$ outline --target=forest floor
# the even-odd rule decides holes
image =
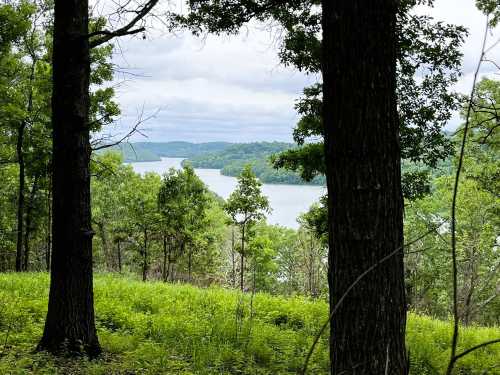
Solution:
[[[217,287],[202,289],[189,285],[138,281],[132,277],[104,274],[95,277],[95,297],[97,326],[104,353],[98,360],[59,358],[43,353],[35,353],[34,349],[41,335],[46,312],[49,278],[47,274],[41,273],[12,274],[0,274],[0,374],[178,374],[296,374],[301,367],[312,340],[327,317],[327,304],[323,301],[314,301],[301,297],[284,298],[257,292],[255,296]],[[412,375],[442,374],[448,360],[451,324],[424,316],[409,314],[407,341],[410,353]],[[500,345],[491,345],[459,360],[457,374],[500,374]],[[500,327],[470,327],[462,329],[459,351],[484,341],[500,337]],[[309,374],[328,374],[328,352],[326,338],[321,338],[311,361]]]

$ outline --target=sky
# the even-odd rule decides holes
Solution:
[[[145,38],[121,38],[112,60],[118,67],[114,83],[122,114],[116,123],[107,132],[120,137],[141,118],[148,119],[139,126],[141,132],[134,135],[131,140],[163,142],[180,140],[194,142],[222,141],[235,142],[270,141],[292,141],[292,130],[298,118],[293,106],[304,87],[318,81],[318,75],[307,75],[281,65],[277,57],[278,45],[276,36],[263,25],[254,24],[235,36],[208,36],[203,39],[195,38],[187,32],[175,34],[151,33]],[[473,0],[436,0],[434,8],[420,7],[415,12],[432,15],[436,20],[462,25],[469,29],[469,35],[463,47],[463,75],[454,89],[462,93],[469,93],[480,52],[486,19],[475,7]],[[485,64],[480,74],[493,76],[494,65]],[[447,126],[448,131],[456,128],[460,121],[457,113]],[[490,53],[490,58],[500,62],[500,45]],[[500,35],[497,29],[496,34],[488,36],[490,43],[494,42]]]

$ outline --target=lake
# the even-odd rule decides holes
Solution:
[[[292,185],[262,184],[262,193],[267,196],[273,211],[268,215],[267,220],[269,224],[277,224],[291,228],[298,228],[297,217],[303,212],[307,211],[311,205],[326,193],[326,188],[322,186],[304,185]],[[226,200],[237,185],[237,181],[235,177],[223,176],[218,169],[195,169],[196,174],[208,187],[211,190]],[[130,163],[137,173],[155,172],[161,175],[170,168],[180,169],[183,158],[162,158],[161,161]]]

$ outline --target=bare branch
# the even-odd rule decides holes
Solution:
[[[155,118],[159,110],[147,117],[143,119],[144,107],[143,105],[140,113],[138,121],[137,121],[129,132],[117,141],[110,143],[100,145],[92,148],[92,151],[96,151],[108,148],[113,147],[124,142],[124,141],[128,141],[133,134],[138,133],[146,137],[148,137],[140,131],[139,126],[153,118]]]
[[[484,342],[468,349],[457,355],[456,355],[454,359],[455,361],[469,354],[474,351],[482,348],[496,343],[500,343],[500,338],[496,339]]]
[[[160,0],[149,0],[141,7],[133,11],[136,15],[127,24],[122,27],[118,29],[113,31],[107,30],[103,30],[90,33],[86,36],[89,38],[100,36],[99,38],[91,39],[89,43],[90,48],[94,48],[107,42],[116,37],[136,34],[145,31],[145,27],[141,26],[141,27],[136,28],[137,23],[143,20],[146,15],[150,12],[159,1]],[[125,11],[122,9],[123,13]]]

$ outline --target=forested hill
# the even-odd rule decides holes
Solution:
[[[173,142],[146,142],[124,143],[110,148],[113,150],[120,151],[122,154],[125,162],[135,162],[158,161],[163,157],[171,157],[188,158],[197,156],[202,154],[221,151],[232,145],[231,143],[223,142],[194,143],[179,141],[175,141]]]
[[[306,184],[325,185],[325,177],[317,177],[310,183],[304,182],[297,173],[283,169],[277,170],[273,168],[269,160],[270,156],[295,147],[293,143],[276,142],[231,143],[223,142],[194,143],[179,141],[175,142],[146,142],[126,143],[110,148],[121,153],[125,162],[138,162],[159,161],[163,157],[185,158],[194,168],[211,168],[221,170],[221,174],[228,176],[239,176],[245,164],[250,163],[254,172],[261,181],[266,183],[287,184]]]
[[[280,142],[255,142],[253,143],[247,143],[233,144],[223,150],[201,154],[197,156],[190,157],[184,162],[189,162],[194,168],[209,168],[220,169],[222,174],[228,176],[238,176],[241,172],[245,164],[250,163],[254,172],[261,181],[267,183],[292,184],[308,184],[297,173],[283,169],[276,170],[269,161],[270,156],[295,147],[295,144]],[[324,177],[317,177],[310,184],[324,185],[325,181]]]

